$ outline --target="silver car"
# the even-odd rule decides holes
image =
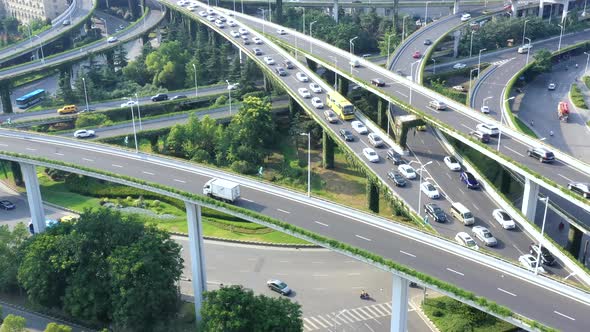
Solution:
[[[472,229],[473,233],[477,239],[478,239],[483,242],[486,246],[495,246],[497,245],[497,241],[496,239],[486,227],[480,226],[474,226]]]

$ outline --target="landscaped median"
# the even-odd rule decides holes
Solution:
[[[535,321],[528,320],[513,313],[508,309],[484,298],[432,277],[418,272],[405,266],[379,256],[360,248],[354,247],[300,228],[256,212],[214,200],[210,198],[181,191],[176,189],[113,173],[72,164],[17,154],[3,152],[1,158],[19,162],[32,163],[42,167],[55,168],[68,172],[77,173],[129,186],[189,202],[252,222],[286,233],[346,255],[372,264],[386,271],[390,271],[410,280],[420,282],[441,293],[458,299],[476,308],[487,311],[498,317],[523,328],[536,328],[542,331],[555,331]],[[473,255],[480,255],[466,248],[457,248],[457,250],[467,250]]]

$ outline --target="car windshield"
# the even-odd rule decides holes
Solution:
[[[396,180],[403,181],[404,179],[400,174],[394,173],[394,175],[393,175]]]
[[[410,174],[414,173],[414,170],[412,168],[408,167],[404,169],[406,170],[405,171]]]
[[[428,191],[434,191],[435,189],[433,185],[429,184],[426,186]]]
[[[506,213],[504,212],[500,212],[500,215],[503,220],[511,220],[510,216]]]
[[[443,213],[443,211],[440,207],[436,206],[432,206],[433,211],[437,214]]]
[[[371,157],[372,156],[376,155],[376,152],[372,151],[368,151],[368,153]]]
[[[475,180],[474,176],[470,173],[466,172],[465,174],[467,178],[470,182],[475,181]]]
[[[283,282],[277,282],[276,285],[278,288],[283,289],[287,287],[287,286],[288,285]]]
[[[458,163],[457,159],[453,157],[450,157],[449,159],[450,163],[454,163],[452,164]]]
[[[466,245],[470,247],[476,246],[476,244],[474,240],[470,238],[469,238],[465,240]]]
[[[487,231],[484,231],[482,232],[484,237],[486,238],[490,238],[492,237],[491,233]]]
[[[471,212],[468,212],[464,213],[464,218],[469,219],[469,218],[473,218],[473,216]]]

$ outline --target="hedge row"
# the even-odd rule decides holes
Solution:
[[[581,91],[580,87],[576,83],[572,83],[570,90],[570,97],[572,102],[575,106],[579,108],[588,109],[588,107],[586,103],[585,98]]]

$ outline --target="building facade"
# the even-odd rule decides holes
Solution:
[[[0,11],[6,15],[13,16],[22,23],[27,23],[33,20],[41,20],[52,19],[58,16],[66,10],[69,6],[70,0],[0,0],[0,7],[4,7]]]

